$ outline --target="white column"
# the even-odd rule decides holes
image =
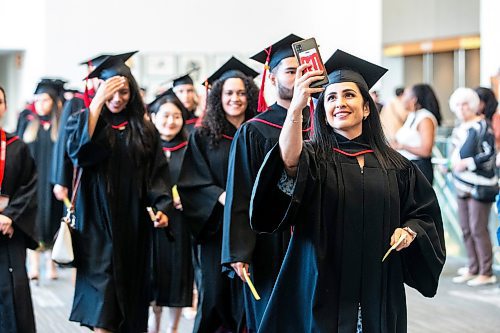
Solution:
[[[481,56],[480,54],[481,70],[480,81],[482,86],[490,87],[490,77],[498,73],[500,68],[500,21],[499,17],[500,9],[500,1],[496,0],[481,0],[480,5],[480,23],[481,45]]]

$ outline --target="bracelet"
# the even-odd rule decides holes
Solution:
[[[300,118],[300,120],[298,120],[292,117],[290,120],[292,123],[302,123],[303,121],[303,116],[301,113]]]
[[[409,227],[406,227],[402,228],[402,229],[409,233],[412,237],[412,240],[416,238],[417,234],[417,233],[410,228]]]

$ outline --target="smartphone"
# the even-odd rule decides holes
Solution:
[[[310,38],[292,44],[292,48],[297,59],[298,59],[299,65],[306,64],[311,64],[312,66],[305,71],[320,70],[323,72],[324,79],[320,81],[316,81],[312,83],[310,87],[313,88],[320,87],[329,83],[328,77],[320,54],[318,48],[315,38]]]

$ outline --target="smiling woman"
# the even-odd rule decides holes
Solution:
[[[234,332],[242,332],[244,323],[242,289],[241,281],[222,275],[221,254],[223,210],[225,203],[227,173],[230,147],[237,130],[242,123],[256,115],[258,90],[253,80],[257,73],[237,59],[232,57],[211,76],[206,80],[211,86],[208,98],[207,111],[200,126],[191,134],[181,169],[178,185],[185,219],[197,244],[195,256],[195,270],[200,278],[197,282],[199,293],[199,302],[193,332],[216,332],[220,326]]]
[[[141,99],[138,86],[125,61],[136,52],[132,52],[123,55],[109,56],[89,74],[89,78],[98,77],[102,82],[88,108],[71,115],[66,128],[68,140],[67,151],[74,165],[83,169],[80,187],[76,202],[76,229],[74,233],[75,262],[77,267],[74,301],[70,319],[92,328],[97,332],[145,332],[147,328],[151,263],[149,259],[153,227],[166,227],[169,221],[165,214],[171,205],[171,187],[168,181],[168,164],[163,155],[159,136],[150,122],[145,120],[145,109]],[[152,224],[145,207],[156,208],[156,221]]]
[[[287,251],[285,259],[259,329],[264,332],[363,332],[403,333],[407,330],[404,282],[429,298],[436,293],[439,276],[445,260],[444,236],[439,206],[433,189],[416,167],[388,146],[383,134],[377,109],[367,91],[386,73],[385,69],[339,50],[325,64],[330,83],[324,88],[309,88],[312,82],[321,80],[320,71],[306,71],[307,65],[298,66],[295,82],[294,95],[277,145],[267,155],[253,189],[251,217],[252,228],[258,232],[272,233],[294,225],[294,234]],[[303,142],[301,128],[296,120],[311,95],[321,93],[318,99],[314,119],[315,130],[310,142]],[[384,254],[392,245],[396,249],[383,261]]]
[[[158,264],[153,266],[152,279],[152,299],[153,315],[149,321],[149,332],[159,332],[160,330],[163,307],[169,306],[168,326],[172,332],[176,332],[180,319],[182,307],[191,306],[192,302],[193,273],[192,260],[192,245],[187,224],[184,222],[182,202],[173,189],[174,208],[169,213],[169,226],[175,240],[173,243],[162,230],[155,230],[153,237],[153,262]],[[169,89],[154,100],[149,106],[152,121],[160,134],[163,151],[169,163],[169,173],[171,184],[176,186],[187,145],[187,139],[185,131],[185,123],[189,116],[189,112],[184,106],[173,90]]]
[[[324,103],[326,114],[328,124],[338,133],[349,139],[357,138],[362,132],[362,121],[370,114],[368,102],[365,102],[363,97],[357,85],[353,82],[342,82],[340,83],[332,84],[327,87],[325,91],[325,98]]]

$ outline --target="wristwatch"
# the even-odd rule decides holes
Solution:
[[[409,227],[405,227],[403,228],[402,229],[408,232],[412,237],[412,239],[415,239],[417,235],[418,234]]]

